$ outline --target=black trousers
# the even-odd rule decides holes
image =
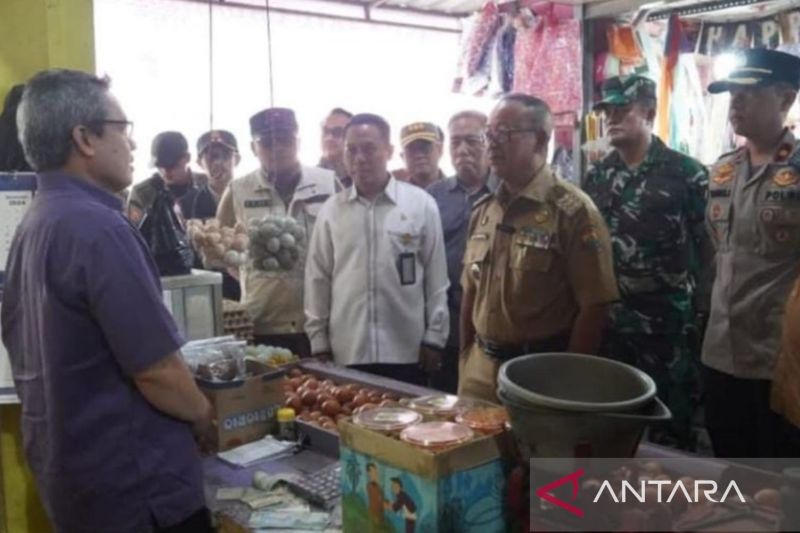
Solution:
[[[430,374],[429,386],[443,392],[453,394],[457,393],[459,373],[459,349],[456,347],[447,346],[442,354],[442,368]]]
[[[418,363],[411,364],[367,364],[349,365],[349,368],[417,385],[422,386],[427,386],[427,376]]]
[[[800,457],[800,430],[770,409],[770,396],[771,380],[743,379],[703,366],[706,397],[705,411],[706,423],[715,456],[723,458],[775,458],[782,457],[793,458]]]
[[[180,523],[170,526],[161,528],[155,527],[155,533],[214,533],[212,526],[210,514],[208,508],[202,508]]]

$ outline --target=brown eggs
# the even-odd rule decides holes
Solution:
[[[303,401],[298,395],[294,394],[287,395],[285,406],[293,408],[297,413],[301,410],[303,406]]]
[[[355,395],[353,391],[347,388],[339,388],[335,395],[336,399],[341,403],[345,404],[352,401],[354,399]]]
[[[321,408],[322,412],[331,417],[334,417],[339,414],[341,410],[341,406],[338,401],[334,399],[330,399],[321,404]]]
[[[306,390],[302,395],[302,403],[310,406],[316,404],[318,398],[318,394],[312,390]]]

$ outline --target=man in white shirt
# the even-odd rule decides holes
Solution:
[[[430,372],[439,369],[449,330],[447,300],[448,276],[440,216],[436,203],[423,189],[398,181],[389,174],[386,166],[393,153],[388,122],[376,115],[362,114],[354,116],[346,129],[345,161],[355,185],[327,200],[320,211],[309,245],[305,279],[306,329],[314,356],[332,358],[336,363],[413,383],[424,384],[427,376],[421,371]]]

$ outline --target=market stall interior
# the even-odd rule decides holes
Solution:
[[[652,376],[632,364],[564,351],[529,353],[527,342],[510,357],[495,356],[491,399],[446,392],[373,369],[338,362],[329,341],[307,340],[308,353],[273,340],[304,335],[303,294],[312,284],[302,276],[314,242],[314,223],[335,196],[344,204],[349,193],[339,175],[321,165],[312,171],[302,168],[306,198],[275,189],[273,198],[234,198],[233,183],[213,199],[215,207],[230,201],[231,220],[221,216],[185,216],[168,190],[161,186],[142,220],[134,220],[160,271],[163,299],[186,342],[180,353],[216,413],[212,449],[203,458],[205,498],[221,533],[271,530],[471,532],[558,530],[591,527],[625,531],[778,531],[800,526],[800,474],[791,463],[754,462],[744,466],[709,457],[708,445],[695,448],[704,457],[653,443],[651,428],[666,426],[678,414]],[[130,51],[130,34],[146,30],[132,21],[150,20],[146,10],[166,6],[206,23],[200,62],[206,75],[172,118],[193,134],[208,131],[214,140],[198,147],[198,158],[212,144],[254,168],[253,176],[276,176],[275,161],[258,150],[291,145],[303,161],[317,158],[316,146],[299,145],[300,131],[319,131],[318,118],[334,96],[347,108],[377,105],[398,129],[422,111],[444,125],[456,109],[490,109],[500,97],[513,93],[538,97],[553,115],[546,160],[571,187],[582,187],[587,169],[613,151],[602,116],[593,110],[606,79],[636,75],[653,80],[658,101],[652,130],[666,146],[708,164],[744,143],[728,124],[729,96],[711,96],[706,87],[741,66],[740,49],[764,47],[800,56],[800,3],[794,0],[738,0],[690,1],[578,0],[555,3],[530,0],[149,0],[146,9],[132,0],[95,0],[98,70],[118,79],[118,92],[143,125],[137,135],[154,138],[176,100],[148,98],[141,80],[175,87],[188,74],[177,66],[186,50],[152,49]],[[279,44],[289,40],[283,26],[310,20],[344,25],[355,34],[362,25],[406,31],[397,41],[424,34],[435,50],[452,52],[448,72],[436,65],[423,73],[438,83],[437,96],[413,108],[418,82],[383,89],[347,87],[363,67],[344,66],[329,94],[313,102],[321,84],[309,55],[300,69]],[[415,367],[448,318],[424,313],[434,292],[447,290],[421,283],[429,264],[418,261],[422,230],[402,217],[390,243],[397,255],[398,284],[420,288],[420,355],[411,354]],[[17,168],[0,169],[0,266],[6,264],[14,233],[37,194],[36,174]],[[232,27],[265,30],[247,44],[257,65],[249,88],[231,75]],[[551,235],[533,231],[515,235],[514,271],[550,270],[528,258],[551,249]],[[465,279],[479,280],[491,255],[485,233],[461,243]],[[600,496],[607,480],[641,488],[641,506],[614,507]],[[0,344],[0,404],[18,405],[10,357]],[[734,502],[697,498],[697,480],[723,486],[742,497]],[[243,282],[242,301],[223,299],[223,276]],[[253,155],[224,139],[220,127],[229,123],[239,139],[252,139]],[[19,449],[19,423],[14,436],[3,442],[3,468],[20,468],[7,458]],[[661,490],[692,485],[681,505],[660,501]],[[598,250],[600,238],[592,225],[578,237],[587,248]],[[552,208],[574,215],[576,192]],[[659,502],[644,504],[647,483],[658,484]],[[363,132],[382,122],[358,112]],[[498,144],[496,128],[471,141]],[[800,116],[796,101],[786,120],[793,131]],[[537,224],[551,224],[553,213],[536,211]],[[489,353],[493,344],[474,334],[476,346]],[[15,531],[4,508],[0,531]],[[348,44],[335,50],[363,51],[365,43]],[[383,164],[408,162],[388,151]],[[370,331],[370,349],[377,350],[379,333]],[[688,348],[699,358],[702,335]],[[796,185],[798,178],[792,174],[775,184]],[[425,141],[443,143],[442,128]],[[378,75],[408,76],[378,68]],[[342,292],[338,287],[325,293],[327,300]],[[361,280],[373,288],[372,271]],[[504,136],[532,130],[505,130]],[[139,153],[142,162],[157,154]],[[729,173],[711,178],[724,183]]]

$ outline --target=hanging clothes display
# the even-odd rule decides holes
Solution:
[[[607,28],[607,35],[609,52],[623,63],[630,65],[639,65],[643,60],[643,56],[633,27],[626,25],[612,25]]]
[[[465,38],[462,51],[463,56],[462,65],[462,92],[470,94],[478,94],[486,88],[489,82],[491,63],[491,44],[495,38],[502,21],[501,16],[496,4],[490,1],[486,3],[476,15]]]
[[[528,11],[515,19],[517,35],[514,45],[514,69],[513,92],[525,92],[525,88],[530,85],[535,63],[539,56],[543,34],[543,25],[540,18],[534,16]]]
[[[514,90],[539,97],[548,103],[554,113],[567,112],[582,109],[582,71],[580,22],[574,19],[560,20],[553,17],[542,17],[531,31],[519,36],[516,48],[515,69],[522,64],[524,70],[514,79]]]

